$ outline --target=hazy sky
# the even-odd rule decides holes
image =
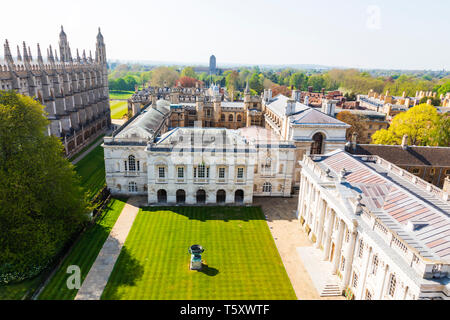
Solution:
[[[17,43],[21,46],[24,39],[31,47],[35,56],[36,42],[40,42],[41,48],[57,45],[60,25],[64,25],[73,54],[76,48],[95,49],[95,38],[99,25],[105,38],[108,59],[198,62],[207,63],[210,55],[216,54],[218,67],[222,63],[265,64],[318,64],[332,66],[396,69],[450,69],[450,0],[343,0],[339,1],[311,0],[153,0],[114,0],[110,1],[86,0],[68,1],[38,0],[23,0],[19,1],[1,1],[0,41],[9,40],[15,56]]]

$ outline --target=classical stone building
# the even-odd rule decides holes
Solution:
[[[237,102],[224,101],[224,96],[216,85],[209,88],[147,88],[134,94],[129,101],[129,108],[135,116],[139,113],[141,109],[157,104],[158,99],[165,99],[169,101],[170,111],[168,125],[169,129],[180,127],[208,127],[236,129],[254,126],[264,127],[272,132],[281,141],[292,141],[296,147],[295,154],[296,159],[293,188],[299,186],[301,166],[297,162],[306,154],[319,154],[337,149],[344,149],[346,141],[346,129],[351,126],[334,118],[337,101],[333,100],[323,99],[321,111],[300,103],[300,91],[293,91],[291,99],[281,94],[273,98],[271,89],[265,90],[261,97],[251,95],[247,84],[244,94],[244,100]]]
[[[267,196],[290,196],[292,187],[295,155],[293,142],[281,141],[269,131],[261,127],[253,127],[236,130],[221,128],[177,128],[167,131],[170,118],[170,104],[160,100],[156,106],[147,107],[111,136],[104,139],[106,178],[106,182],[113,195],[131,195],[136,194],[148,196],[149,204],[155,203],[170,204],[236,203],[251,204],[254,195]]]
[[[39,44],[37,44],[37,54],[34,60],[30,48],[23,42],[23,52],[17,47],[17,57],[13,58],[8,41],[4,45],[4,60],[0,62],[0,90],[14,90],[21,94],[33,97],[43,104],[49,120],[48,133],[59,138],[64,145],[67,156],[71,156],[87,145],[106,130],[110,125],[109,93],[108,88],[106,51],[103,37],[99,28],[94,59],[90,53],[88,58],[84,50],[80,58],[78,50],[74,59],[65,33],[62,27],[59,37],[59,59],[57,50],[53,51],[51,45],[47,50],[47,60],[43,58]]]
[[[270,89],[264,91],[263,102],[263,110],[265,127],[274,131],[281,139],[285,140],[294,141],[296,148],[296,157],[295,182],[297,187],[300,182],[300,174],[301,166],[298,161],[302,159],[304,155],[326,153],[336,149],[344,149],[346,141],[346,130],[351,126],[334,118],[337,100],[333,100],[323,99],[321,111],[298,102],[300,99],[300,91],[293,90],[291,99],[281,94],[272,98]]]
[[[322,258],[332,264],[332,278],[338,288],[350,298],[370,300],[389,299],[450,299],[450,240],[449,236],[450,214],[449,194],[385,160],[377,156],[368,155],[356,156],[341,150],[336,150],[324,155],[305,156],[302,162],[302,173],[299,197],[298,216],[300,223],[310,238],[322,252]],[[324,273],[323,277],[330,277]]]

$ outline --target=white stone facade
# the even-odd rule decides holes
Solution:
[[[427,182],[416,180],[405,171],[377,157],[352,156],[342,151],[336,151],[322,156],[307,156],[302,162],[302,174],[299,198],[298,217],[303,228],[315,245],[323,251],[323,259],[333,263],[333,273],[338,275],[340,288],[354,298],[366,300],[441,299],[450,299],[450,289],[448,272],[450,271],[450,241],[446,235],[445,226],[448,226],[450,209],[447,196],[442,192],[435,193],[431,186],[424,188],[420,185]]]

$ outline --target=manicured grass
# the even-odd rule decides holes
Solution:
[[[141,209],[135,221],[103,293],[102,299],[223,299],[227,300],[232,299],[297,299],[260,208],[254,207],[168,207]],[[202,272],[189,270],[190,255],[187,248],[194,244],[200,244],[206,249],[203,254],[204,266]]]
[[[100,145],[95,148],[74,166],[77,173],[81,176],[81,184],[88,192],[89,198],[92,199],[101,189],[105,183],[104,149]]]
[[[136,92],[132,91],[109,91],[110,100],[116,100],[127,99],[131,98],[131,96]]]
[[[76,265],[80,267],[81,273],[81,284],[86,277],[90,269],[103,245],[122,210],[126,202],[116,199],[112,199],[102,214],[102,217],[91,228],[86,231],[72,249],[52,278],[38,297],[39,300],[69,300],[74,299],[78,291],[75,289],[68,289],[66,283],[67,279],[71,275],[66,272],[69,265]]]
[[[103,139],[105,135],[106,134],[103,134],[98,137],[92,142],[87,146],[85,147],[80,151],[76,154],[69,158],[70,163],[71,162],[75,160],[77,158],[92,146],[98,142],[98,141]]]
[[[0,300],[21,300],[27,292],[29,290],[37,288],[39,284],[42,280],[42,276],[39,275],[34,278],[15,284],[11,284],[0,286]]]
[[[128,105],[127,101],[111,101],[110,104],[111,114],[111,118],[114,119],[122,119],[125,114],[127,114],[128,109]]]

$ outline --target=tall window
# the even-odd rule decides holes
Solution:
[[[233,118],[234,119],[232,114],[230,114],[229,117],[228,121],[231,122],[233,122]]]
[[[362,238],[359,242],[359,246],[358,255],[359,258],[362,258],[364,249],[364,244]]]
[[[158,167],[158,174],[159,178],[165,178],[165,167]]]
[[[132,155],[131,154],[128,158],[128,167],[129,171],[136,171],[136,161],[134,156]]]
[[[379,260],[378,255],[374,255],[372,265],[372,274],[376,275],[377,270],[379,262]]]
[[[177,174],[178,178],[182,179],[183,177],[184,179],[184,167],[178,167],[177,170]]]
[[[341,266],[341,271],[344,271],[345,267],[345,259],[342,255]]]
[[[396,278],[394,274],[391,274],[390,277],[389,281],[388,294],[392,297],[394,297],[396,286]]]
[[[136,183],[131,181],[130,183],[129,181],[129,185],[128,188],[129,192],[137,192],[138,190],[137,185]]]
[[[263,192],[270,192],[272,191],[272,187],[271,183],[267,182],[266,181],[263,185]]]
[[[224,122],[225,120],[225,116],[226,115],[222,114],[221,115],[220,121]]]
[[[357,288],[358,284],[358,276],[356,272],[353,274],[353,278],[352,285],[354,288]]]
[[[194,167],[194,178],[209,178],[209,172],[210,168],[205,166],[204,164],[201,164],[196,167]]]
[[[225,177],[225,169],[226,168],[223,167],[219,168],[219,177],[220,179],[224,179]]]
[[[238,115],[237,117],[237,121],[240,122],[242,121],[242,119],[241,115]]]
[[[244,175],[244,168],[237,168],[237,178],[239,179],[243,179]]]

